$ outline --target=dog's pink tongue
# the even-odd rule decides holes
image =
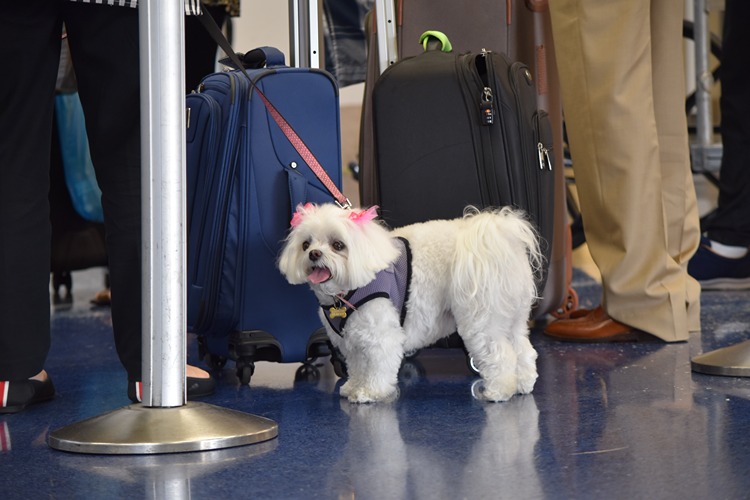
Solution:
[[[325,268],[315,268],[311,274],[307,276],[307,280],[314,284],[319,284],[327,280],[331,277],[331,273],[329,269]]]

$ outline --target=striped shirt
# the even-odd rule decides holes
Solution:
[[[70,0],[73,1],[78,1],[84,3],[105,4],[109,5],[126,6],[133,8],[137,7],[137,0]],[[200,0],[184,0],[185,8],[185,13],[188,15],[195,15],[200,14]]]

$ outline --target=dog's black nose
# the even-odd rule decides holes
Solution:
[[[323,253],[319,250],[313,250],[309,252],[309,259],[313,262],[314,262],[320,259]]]

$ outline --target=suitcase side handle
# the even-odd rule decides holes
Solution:
[[[238,70],[243,69],[258,69],[285,66],[285,58],[283,53],[277,48],[264,46],[251,50],[244,54],[240,53],[235,54],[242,64],[242,67],[237,66],[231,56],[219,60],[219,64]]]
[[[280,50],[274,47],[265,46],[259,47],[248,52],[243,56],[242,61],[245,68],[257,69],[265,67],[270,68],[280,66],[285,66],[285,56]]]

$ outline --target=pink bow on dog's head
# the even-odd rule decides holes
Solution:
[[[373,206],[365,210],[351,210],[348,215],[348,219],[352,221],[357,225],[361,225],[374,219],[377,217],[377,212],[378,206]],[[306,215],[316,207],[310,202],[298,205],[294,214],[290,222],[291,227],[296,227],[300,225],[305,215]]]
[[[297,227],[302,221],[303,216],[310,210],[313,208],[313,204],[308,202],[304,205],[300,204],[297,206],[296,211],[293,216],[290,222],[291,227]]]
[[[349,215],[349,219],[353,221],[356,225],[361,225],[376,218],[378,206],[373,206],[365,210],[353,210]]]

